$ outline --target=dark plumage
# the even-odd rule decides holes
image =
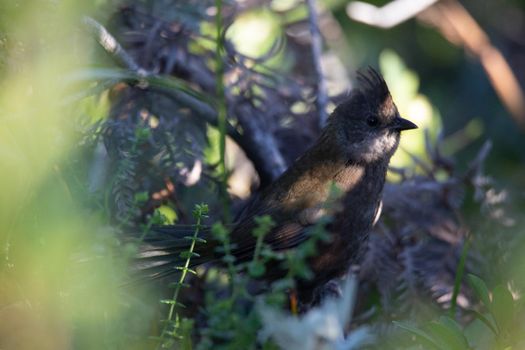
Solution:
[[[308,261],[314,275],[313,281],[301,281],[299,285],[304,295],[309,295],[314,288],[345,272],[352,261],[357,258],[378,213],[389,160],[397,148],[401,131],[416,128],[415,124],[400,117],[383,78],[374,69],[369,69],[364,73],[357,74],[361,86],[350,94],[347,100],[339,105],[330,116],[326,125],[316,143],[293,163],[285,173],[259,193],[237,219],[231,233],[231,240],[236,246],[233,253],[240,262],[251,259],[256,240],[252,234],[255,216],[270,215],[277,225],[266,237],[266,242],[274,249],[280,251],[295,247],[307,239],[306,227],[313,225],[324,214],[323,207],[329,196],[330,185],[334,183],[344,192],[341,211],[335,213],[332,223],[328,227],[331,238],[330,242],[319,245],[317,255]],[[180,264],[179,253],[186,248],[188,241],[181,240],[181,236],[188,235],[188,229],[174,227],[160,227],[147,243],[142,252],[144,267],[150,269],[153,277],[176,273],[172,267]],[[215,250],[216,244],[207,229],[202,233],[209,243],[200,246],[198,252],[202,257],[192,260],[195,265],[219,258]],[[271,281],[282,274],[278,266],[269,266],[265,278]]]

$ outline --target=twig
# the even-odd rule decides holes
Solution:
[[[219,169],[221,182],[220,191],[220,195],[222,203],[223,215],[223,221],[227,223],[230,221],[229,204],[229,198],[227,190],[228,184],[228,173],[225,156],[226,150],[226,99],[224,83],[224,62],[223,57],[225,37],[222,34],[223,27],[222,8],[222,0],[216,0],[215,4],[217,12],[215,17],[216,33],[216,49],[215,54],[216,76],[216,94],[218,101],[218,120],[219,142]]]
[[[481,176],[483,172],[483,167],[486,160],[492,148],[492,141],[488,140],[484,142],[484,143],[475,158],[471,162],[468,167],[467,171],[465,172],[464,179],[466,180],[472,178]]]
[[[352,19],[369,25],[386,29],[399,25],[399,24],[408,20],[438,1],[439,0],[420,0],[416,1],[412,0],[394,0],[381,7],[378,7],[364,2],[358,1],[351,2],[347,5],[346,10],[347,15]]]
[[[319,26],[319,30],[320,30],[326,46],[332,51],[336,53],[336,55],[342,63],[343,67],[347,67],[345,63],[351,62],[352,58],[351,53],[352,51],[345,36],[341,23],[337,20],[332,12],[328,11],[324,11],[320,17]],[[341,79],[345,79],[348,75],[345,71],[342,77],[338,77]],[[349,86],[350,82],[341,83],[346,87]]]
[[[326,109],[328,102],[326,83],[323,74],[321,65],[322,47],[322,37],[318,25],[319,21],[315,4],[315,0],[306,0],[309,12],[309,24],[312,41],[312,45],[311,45],[313,61],[317,78],[317,96],[316,101],[319,118],[319,124],[320,128],[324,127],[327,119],[327,113]]]
[[[86,27],[96,38],[99,44],[118,61],[119,64],[128,68],[138,73],[141,72],[145,74],[147,72],[141,68],[135,61],[122,47],[118,42],[104,27],[104,26],[92,18],[87,16],[83,16],[83,22]]]
[[[206,243],[206,241],[198,237],[199,233],[202,228],[202,222],[204,218],[206,218],[209,210],[207,205],[201,204],[197,204],[193,212],[193,215],[196,220],[195,230],[192,236],[183,237],[191,241],[189,249],[183,253],[186,255],[184,266],[176,268],[181,272],[178,283],[174,283],[175,287],[173,295],[171,299],[161,301],[161,303],[170,305],[167,320],[165,320],[164,326],[159,339],[156,349],[164,348],[164,344],[166,336],[176,337],[177,323],[175,323],[171,332],[167,330],[173,323],[173,318],[176,306],[183,306],[178,300],[179,294],[183,286],[188,272],[196,274],[195,270],[190,269],[190,261],[192,257],[196,257],[199,255],[193,251],[195,250],[196,242],[202,243]]]
[[[286,170],[286,163],[279,149],[276,141],[271,132],[264,129],[261,125],[261,118],[257,118],[254,114],[254,109],[246,103],[238,103],[235,107],[235,112],[242,126],[244,134],[250,136],[249,140],[241,139],[239,144],[247,154],[257,158],[249,158],[256,164],[263,164],[264,167],[256,168],[259,174],[261,188],[273,181]],[[253,147],[260,147],[264,152],[257,150],[252,150]]]

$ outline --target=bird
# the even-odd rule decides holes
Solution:
[[[315,289],[348,271],[348,267],[362,255],[368,235],[381,212],[381,198],[390,159],[398,147],[402,131],[417,128],[416,124],[400,116],[384,78],[375,70],[370,67],[357,73],[358,87],[350,92],[347,98],[336,107],[329,117],[317,140],[304,154],[297,158],[283,174],[259,192],[234,221],[229,238],[233,245],[232,253],[238,262],[249,261],[253,256],[257,238],[251,233],[257,225],[255,218],[265,215],[272,217],[274,225],[263,241],[277,253],[295,248],[308,239],[308,229],[327,215],[326,204],[329,200],[332,186],[336,186],[341,193],[340,204],[327,227],[329,240],[317,244],[317,252],[306,261],[314,278],[298,281],[299,294],[305,300],[311,299]],[[190,235],[187,228],[172,226],[162,226],[154,229],[154,234],[147,236],[138,258],[142,263],[140,268],[154,278],[164,277],[178,272],[175,267],[181,265],[180,252],[186,250],[190,243],[182,237]],[[208,229],[204,228],[201,233],[207,243],[197,245],[196,250],[199,256],[191,259],[192,266],[222,259],[216,248],[219,244]],[[283,276],[282,267],[269,265],[263,278],[270,282]]]

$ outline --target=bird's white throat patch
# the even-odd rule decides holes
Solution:
[[[386,133],[381,135],[377,135],[376,137],[369,137],[358,143],[351,144],[350,154],[353,159],[358,159],[367,163],[376,161],[382,158],[389,157],[392,155],[399,142],[399,136],[390,133]]]

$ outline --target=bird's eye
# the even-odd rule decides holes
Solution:
[[[378,125],[379,123],[379,122],[378,118],[374,116],[369,116],[366,121],[367,123],[370,127],[374,127]]]

